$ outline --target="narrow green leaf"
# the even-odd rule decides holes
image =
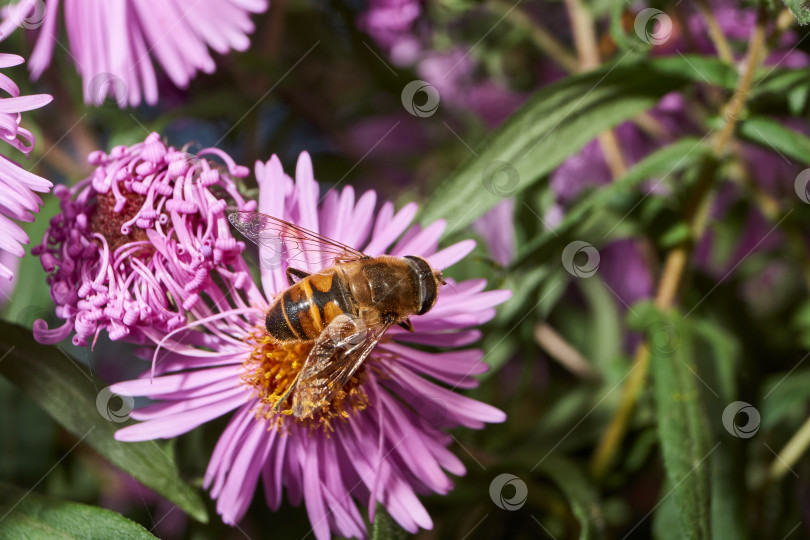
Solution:
[[[743,138],[770,150],[774,150],[791,158],[801,163],[805,162],[810,154],[810,137],[786,127],[776,119],[760,116],[753,116],[738,125],[738,134]]]
[[[109,420],[98,407],[97,400],[100,393],[107,385],[60,349],[39,344],[33,340],[30,330],[0,321],[0,333],[4,342],[0,347],[0,373],[22,390],[67,430],[92,447],[112,463],[148,487],[156,491],[196,519],[203,522],[207,522],[207,512],[199,493],[181,479],[171,452],[167,446],[154,441],[131,443],[115,441],[114,432],[129,423]],[[111,410],[120,409],[121,404],[110,402]],[[119,415],[112,415],[113,420],[120,420]]]
[[[809,87],[810,83],[810,69],[806,68],[798,69],[774,69],[770,66],[762,68],[764,75],[756,83],[751,90],[751,99],[755,99],[765,94],[772,94],[778,96],[783,95],[796,89]]]
[[[797,20],[800,25],[805,25],[810,24],[810,8],[808,5],[807,0],[783,0],[784,4],[786,5]]]
[[[9,382],[0,377],[0,425],[6,431],[15,435],[0,438],[0,478],[22,484],[36,480],[54,463],[51,452],[42,450],[56,447],[56,425],[39,407],[25,396]]]
[[[803,86],[792,89],[786,93],[789,111],[792,115],[797,116],[801,115],[806,105],[808,98],[810,95],[810,86]]]
[[[15,486],[0,482],[0,538],[35,540],[59,540],[63,539],[106,540],[114,538],[132,540],[156,540],[155,536],[151,535],[144,527],[112,511],[83,504],[76,503],[25,491]]]
[[[382,505],[377,505],[374,522],[372,528],[371,540],[403,540],[408,537],[407,532],[400,527],[387,512]]]
[[[700,369],[706,416],[716,420],[710,423],[713,440],[724,441],[711,456],[711,516],[712,538],[718,540],[744,540],[750,537],[745,511],[746,486],[744,478],[735,472],[744,469],[742,440],[731,436],[717,419],[722,419],[725,407],[738,398],[737,379],[739,371],[739,345],[736,337],[720,327],[716,321],[692,319],[690,326],[696,339],[695,357]]]
[[[638,185],[647,180],[663,181],[693,165],[704,155],[706,148],[698,138],[686,137],[663,147],[650,154],[631,168],[624,177],[609,185],[592,191],[575,203],[569,208],[560,224],[552,230],[547,231],[525,245],[518,255],[514,264],[516,267],[528,261],[533,265],[536,260],[550,255],[547,251],[550,245],[557,239],[580,224],[599,207],[612,205],[614,201],[618,200],[638,187]]]
[[[618,384],[625,374],[623,368],[621,373],[616,370],[617,360],[621,357],[624,344],[624,337],[621,324],[622,320],[619,301],[608,289],[602,280],[596,278],[580,280],[577,283],[589,308],[590,319],[588,323],[584,325],[588,330],[584,333],[587,341],[581,345],[585,353],[589,363],[602,374],[607,384],[611,385]]]
[[[443,218],[448,221],[447,234],[464,227],[488,210],[504,197],[515,195],[538,181],[599,134],[654,106],[663,95],[693,82],[703,82],[708,66],[713,66],[711,73],[720,73],[732,69],[718,60],[700,59],[702,69],[695,69],[696,56],[649,60],[625,65],[621,61],[595,71],[567,78],[540,90],[516,113],[487,139],[480,147],[478,155],[462,164],[437,190],[423,208],[420,218],[423,223]]]
[[[806,418],[806,406],[810,399],[810,370],[804,369],[789,373],[778,373],[765,380],[762,387],[762,397],[760,410],[761,416],[761,429],[770,430],[780,423],[788,419],[798,425]]]
[[[667,480],[662,485],[661,493],[659,495],[659,507],[654,511],[652,526],[652,537],[658,540],[682,540],[685,536],[681,523],[677,507],[672,497],[667,497],[667,495],[672,489],[672,484]]]
[[[709,431],[699,398],[698,380],[693,362],[693,337],[685,321],[676,313],[662,314],[653,311],[645,322],[645,333],[648,339],[660,443],[667,477],[673,487],[667,495],[674,499],[684,532],[688,538],[707,539],[711,537],[710,511],[711,456],[719,444],[709,445]]]
[[[581,525],[580,540],[588,540],[604,537],[605,522],[601,509],[598,493],[588,479],[585,473],[573,462],[564,458],[557,454],[550,454],[537,469],[552,479],[565,495],[571,507],[572,512]]]
[[[734,67],[712,56],[706,56],[694,55],[684,55],[661,57],[655,60],[656,69],[663,73],[679,76],[687,80],[699,83],[705,83],[731,90],[735,88],[739,75]]]
[[[659,244],[662,249],[670,248],[689,241],[692,237],[692,232],[688,224],[682,222],[678,222],[671,227],[662,234],[659,239]]]

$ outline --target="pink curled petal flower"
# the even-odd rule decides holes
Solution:
[[[454,487],[450,475],[465,474],[463,463],[447,449],[453,440],[444,429],[462,426],[481,428],[487,423],[505,421],[505,414],[492,406],[467,398],[450,389],[476,387],[476,376],[488,370],[482,350],[465,348],[482,336],[474,327],[495,317],[494,307],[512,296],[510,291],[485,291],[486,280],[468,280],[443,287],[432,311],[412,318],[414,333],[393,326],[330,404],[302,420],[271,408],[298,372],[312,345],[298,342],[282,345],[266,336],[264,314],[271,300],[288,286],[285,274],[289,261],[262,266],[260,287],[249,278],[240,294],[217,293],[210,284],[206,294],[219,300],[216,313],[200,302],[189,308],[189,325],[171,333],[151,328],[137,355],[156,364],[140,378],[111,386],[120,395],[145,396],[158,401],[132,413],[142,422],[117,431],[117,440],[138,441],[179,435],[229,412],[232,416],[213,450],[204,481],[224,522],[235,526],[248,510],[260,481],[268,507],[277,510],[285,493],[292,505],[304,502],[316,539],[325,540],[334,535],[363,538],[368,534],[361,508],[365,506],[372,522],[376,505],[381,503],[402,527],[414,533],[433,524],[417,493],[447,493]],[[410,225],[418,209],[413,203],[396,212],[387,201],[375,213],[376,193],[357,194],[350,188],[329,191],[320,201],[309,155],[301,154],[294,179],[286,175],[277,157],[256,164],[259,211],[311,228],[368,254],[419,254],[441,266],[458,262],[475,247],[474,241],[463,241],[437,252],[437,244],[446,224],[439,222],[422,227]],[[408,344],[420,342],[449,350],[427,353]]]
[[[53,186],[51,182],[24,169],[11,159],[0,155],[0,255],[4,262],[0,262],[0,280],[7,282],[13,279],[17,264],[7,259],[8,256],[20,257],[24,255],[23,245],[29,242],[28,236],[13,220],[31,222],[42,206],[42,201],[34,192],[47,193]],[[0,97],[0,139],[26,155],[32,151],[36,141],[31,133],[20,126],[21,113],[42,107],[51,101],[52,97],[44,94],[40,95],[20,96],[18,87],[7,76],[0,74],[0,88],[11,97]],[[24,62],[18,55],[0,53],[0,68],[14,66]],[[5,303],[5,294],[0,300],[0,305]]]
[[[87,159],[95,168],[91,175],[70,189],[60,186],[55,191],[63,211],[53,219],[40,245],[34,249],[46,271],[58,316],[74,326],[74,343],[83,346],[93,341],[105,329],[112,340],[142,341],[151,330],[167,333],[185,324],[186,310],[198,304],[211,305],[219,300],[220,291],[209,294],[210,280],[222,279],[236,290],[244,288],[244,277],[249,270],[240,256],[245,244],[233,238],[225,213],[229,200],[238,209],[251,210],[256,205],[245,201],[237,191],[235,181],[248,173],[220,151],[204,150],[196,156],[166,145],[154,132],[143,141],[130,147],[118,146],[108,153],[94,152]],[[43,332],[41,328],[34,336],[42,342],[51,343],[67,337],[62,333]],[[226,163],[210,161],[200,154],[213,156]]]
[[[212,73],[217,68],[208,48],[225,55],[231,50],[245,51],[250,43],[248,35],[255,30],[250,15],[267,11],[269,0],[208,0],[194,4],[177,0],[120,0],[113,2],[97,2],[89,0],[65,0],[64,14],[65,28],[70,46],[70,53],[82,78],[84,101],[89,104],[100,105],[111,96],[120,107],[137,106],[143,101],[155,105],[158,97],[158,81],[151,58],[157,61],[175,85],[184,89],[198,72]],[[57,27],[60,10],[60,0],[45,0],[40,15],[33,0],[18,0],[0,10],[0,40],[12,33],[23,19],[32,23],[23,27],[37,27],[36,42],[29,67],[33,79],[37,79],[50,64],[59,33]],[[12,58],[3,61],[11,66]]]

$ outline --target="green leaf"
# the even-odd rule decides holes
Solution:
[[[55,447],[56,433],[56,425],[42,410],[7,381],[0,377],[0,426],[14,433],[13,437],[0,437],[0,478],[23,484],[32,483],[51,467],[54,459],[51,452],[42,450]]]
[[[653,537],[657,540],[681,540],[685,537],[679,516],[677,507],[673,498],[665,496],[672,490],[672,484],[668,480],[663,483],[659,499],[660,503],[653,516],[652,529]]]
[[[550,477],[563,492],[570,504],[572,512],[581,525],[580,540],[587,540],[604,537],[605,523],[597,490],[592,485],[583,471],[575,463],[556,454],[552,454],[547,456],[537,470]]]
[[[573,229],[593,214],[596,208],[609,206],[638,187],[643,181],[654,179],[662,181],[697,163],[707,150],[700,139],[686,137],[663,147],[650,154],[631,168],[624,177],[609,185],[592,191],[569,208],[560,224],[552,231],[547,231],[525,245],[516,258],[515,265],[526,263],[534,264],[538,257],[549,256],[546,252],[551,244],[560,236]]]
[[[810,83],[810,69],[806,68],[800,69],[774,69],[770,66],[761,69],[765,74],[756,83],[751,90],[751,99],[755,99],[765,94],[772,94],[777,96],[781,96],[798,88],[806,88]]]
[[[660,247],[663,249],[670,248],[689,241],[692,237],[692,233],[688,224],[683,222],[678,222],[668,229],[660,236],[659,241]]]
[[[798,425],[806,416],[805,408],[810,399],[810,369],[805,369],[792,372],[774,374],[763,382],[760,411],[761,415],[761,429],[766,430],[772,429],[781,422],[789,418]]]
[[[756,103],[767,100],[773,100],[779,103],[786,102],[789,113],[794,116],[801,116],[805,109],[810,91],[810,69],[791,69],[775,70],[769,67],[762,78],[759,82],[755,83],[751,91],[750,101]],[[768,109],[767,104],[764,108]]]
[[[663,314],[651,309],[645,321],[645,333],[648,339],[660,443],[667,477],[673,487],[667,495],[674,499],[684,532],[688,538],[705,539],[711,538],[710,509],[711,455],[720,443],[709,446],[709,429],[699,399],[698,379],[693,362],[693,337],[683,318],[676,313]]]
[[[371,540],[403,540],[408,537],[407,532],[400,527],[387,512],[383,506],[378,504],[375,513],[375,517],[372,529]]]
[[[735,89],[739,75],[735,68],[713,56],[691,55],[681,55],[675,56],[668,56],[655,59],[655,67],[662,73],[683,77],[685,80],[700,83],[706,83],[730,90]]]
[[[423,208],[420,218],[423,223],[443,218],[448,221],[447,234],[461,229],[483,214],[504,197],[515,195],[538,181],[599,134],[654,106],[663,95],[707,76],[713,77],[732,69],[718,60],[701,59],[702,72],[693,67],[698,57],[683,56],[645,61],[624,65],[620,61],[595,71],[570,77],[540,90],[516,113],[479,146],[479,154],[461,165],[436,191]]]
[[[753,116],[738,125],[738,134],[743,138],[770,150],[774,150],[791,158],[801,163],[805,163],[810,153],[810,137],[786,127],[776,120],[771,118],[760,116]]]
[[[56,346],[42,345],[34,341],[29,330],[0,321],[0,335],[4,336],[5,343],[0,346],[0,355],[5,355],[0,363],[0,373],[22,390],[68,431],[92,447],[119,468],[175,504],[197,520],[207,523],[207,512],[199,493],[181,479],[169,446],[152,441],[127,443],[114,440],[114,432],[129,423],[108,420],[97,407],[97,397],[106,384]],[[121,406],[109,402],[114,411]]]
[[[805,25],[810,24],[810,8],[808,8],[807,0],[783,0],[784,4],[786,5],[797,20],[800,25]]]
[[[140,525],[112,511],[100,508],[45,496],[0,482],[0,538],[16,538],[30,540],[59,540],[63,539],[104,540],[115,538],[131,540],[152,540],[156,538]]]
[[[594,279],[584,279],[577,282],[585,300],[589,306],[589,323],[584,325],[587,329],[584,335],[586,342],[581,345],[586,353],[588,363],[599,371],[604,377],[607,384],[611,385],[618,384],[625,374],[625,363],[616,361],[621,357],[624,338],[621,322],[622,320],[619,301],[605,285],[603,281],[594,276]],[[617,371],[618,366],[622,367],[621,372]]]
[[[746,488],[744,478],[735,472],[744,469],[741,439],[730,436],[720,422],[711,422],[712,439],[724,441],[711,455],[711,515],[712,539],[743,540],[750,537],[745,511]],[[705,400],[704,414],[710,418],[721,419],[726,406],[738,398],[737,377],[739,370],[739,346],[736,336],[722,328],[716,321],[710,319],[702,320],[692,319],[690,326],[697,340],[695,356],[700,368]]]

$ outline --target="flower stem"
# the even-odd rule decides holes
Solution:
[[[599,373],[587,362],[580,352],[571,345],[552,327],[546,323],[540,323],[534,327],[534,335],[536,342],[552,357],[572,373],[584,379],[591,380],[599,380]]]
[[[767,20],[767,12],[764,7],[760,7],[756,25],[749,41],[747,59],[733,95],[723,108],[726,123],[712,142],[712,155],[703,160],[695,190],[686,209],[685,221],[689,223],[692,241],[680,244],[671,250],[667,255],[655,300],[658,309],[666,309],[672,305],[676,297],[694,242],[702,236],[708,221],[711,188],[714,181],[718,162],[730,141],[737,123],[738,115],[745,105],[756,68],[765,54],[765,32]],[[646,343],[642,343],[635,352],[632,370],[622,394],[619,406],[592,458],[590,466],[593,476],[598,479],[603,478],[618,451],[634,409],[642,390],[649,368],[650,354]]]
[[[579,69],[583,71],[594,69],[599,66],[600,61],[598,48],[594,30],[594,21],[589,11],[585,8],[580,0],[564,0],[570,17],[573,35],[579,59]]]
[[[715,46],[719,57],[724,61],[730,64],[734,64],[734,60],[731,48],[722,31],[707,1],[708,0],[698,0],[697,4],[699,9],[707,24],[710,37]]]
[[[579,59],[579,71],[587,71],[597,68],[601,63],[593,19],[590,13],[580,0],[565,0],[571,21],[573,35]],[[599,144],[613,179],[621,178],[628,170],[619,144],[613,131],[609,130],[598,136]]]
[[[810,444],[810,417],[804,423],[788,442],[775,458],[769,470],[768,479],[772,481],[777,481],[781,479],[785,473],[792,470],[791,468],[807,449]]]

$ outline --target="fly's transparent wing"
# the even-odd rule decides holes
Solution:
[[[333,400],[338,391],[342,389],[368,356],[388,329],[390,324],[369,325],[361,319],[344,314],[335,318],[321,334],[310,352],[299,376],[293,395],[292,411],[295,418],[303,418],[311,415]]]
[[[363,253],[346,245],[278,218],[257,212],[235,211],[228,214],[229,221],[240,233],[260,247],[260,254],[263,267],[280,268],[285,261],[290,266],[314,269],[330,266],[340,261],[347,261],[368,258]]]

